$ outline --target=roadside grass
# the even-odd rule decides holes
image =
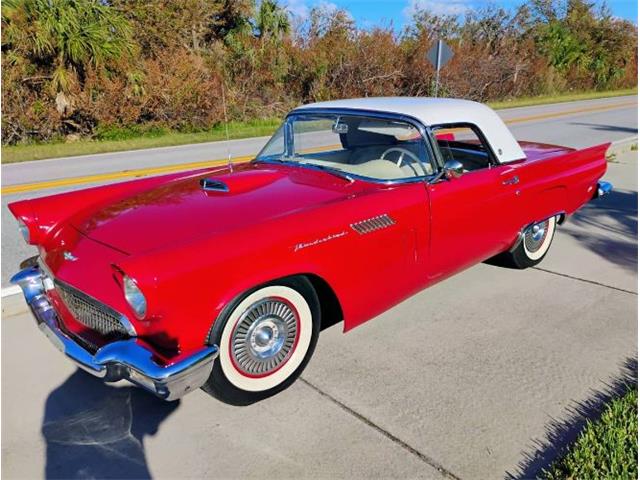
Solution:
[[[638,431],[637,390],[635,385],[622,396],[614,399],[607,406],[600,418],[595,421],[589,421],[575,442],[561,459],[557,460],[545,473],[544,477],[548,480],[573,479],[588,480],[619,479],[638,479],[637,453]]]
[[[1,148],[1,163],[11,163],[52,158],[94,154],[201,143],[224,140],[226,137],[224,125],[220,125],[205,131],[186,133],[151,128],[146,131],[131,129],[120,129],[106,130],[98,133],[102,140],[81,140],[69,143],[63,141],[5,146]],[[492,107],[497,109],[504,108],[530,106],[554,103],[637,94],[637,88],[621,90],[600,92],[596,91],[570,94],[562,94],[522,98],[488,103]],[[271,135],[280,124],[280,118],[229,123],[229,138],[238,139]]]
[[[625,89],[612,91],[591,91],[575,93],[564,93],[553,95],[547,95],[532,97],[523,97],[492,102],[488,102],[488,105],[495,109],[504,109],[508,108],[532,106],[554,103],[606,98],[637,94],[638,88]]]
[[[71,143],[58,142],[50,143],[22,144],[2,147],[1,151],[2,163],[11,163],[52,158],[93,154],[190,144],[226,140],[225,126],[220,125],[209,130],[191,133],[153,130],[136,137],[126,132],[119,138],[107,140],[82,140]],[[229,139],[239,139],[271,135],[281,123],[281,119],[268,119],[243,122],[229,122]],[[107,135],[113,137],[120,136],[117,131]]]

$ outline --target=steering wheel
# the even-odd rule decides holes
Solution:
[[[380,159],[386,160],[385,156],[390,153],[395,152],[401,153],[396,164],[400,168],[404,162],[405,163],[405,155],[409,157],[415,164],[422,165],[419,159],[414,153],[407,149],[399,147],[392,147],[383,152]],[[406,162],[406,163],[413,171],[416,176],[420,176],[412,164],[413,163]]]

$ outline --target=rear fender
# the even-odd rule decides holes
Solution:
[[[567,188],[566,203],[564,210],[569,214],[574,212],[588,202],[592,198],[594,191],[597,187],[597,181],[603,177],[607,169],[606,153],[611,143],[604,144],[577,151],[570,154],[566,155],[565,160],[567,164],[567,176],[565,180],[565,184]]]
[[[535,213],[531,220],[534,222],[546,219],[559,213],[560,212],[564,212],[567,206],[567,190],[566,186],[557,186],[543,190],[536,195],[533,200],[534,209]]]
[[[524,224],[540,221],[561,212],[570,215],[591,199],[598,180],[605,174],[607,166],[605,155],[610,143],[549,157],[543,159],[526,162],[519,167],[522,171],[520,176],[525,180],[522,184],[523,208],[526,213],[524,220]]]

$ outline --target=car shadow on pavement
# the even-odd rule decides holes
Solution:
[[[638,371],[637,358],[628,358],[623,364],[619,375],[610,382],[603,382],[602,390],[593,390],[590,397],[586,401],[577,402],[566,408],[567,414],[567,419],[560,419],[552,418],[546,427],[546,437],[542,440],[536,439],[532,440],[532,448],[523,453],[524,457],[513,472],[506,472],[505,477],[509,479],[526,479],[539,478],[545,469],[564,453],[565,449],[573,443],[586,424],[587,420],[594,420],[600,417],[608,403],[614,398],[621,396],[630,388],[637,388]]]
[[[568,218],[567,222],[561,225],[556,232],[567,234],[604,259],[631,272],[637,272],[638,266],[638,259],[637,255],[638,247],[637,237],[638,227],[638,192],[632,191],[615,190],[603,198],[589,202]],[[485,264],[502,267],[513,268],[505,264],[499,256],[484,261]]]
[[[623,132],[631,134],[638,134],[638,128],[632,128],[615,125],[599,124],[593,123],[575,122],[571,122],[570,125],[574,125],[590,127],[594,130],[612,132]]]
[[[591,202],[571,216],[569,220],[562,230],[570,235],[590,250],[612,263],[630,271],[637,271],[637,266],[638,196],[637,192],[614,190],[604,198]]]
[[[81,479],[92,478],[134,478],[139,479],[152,478],[145,457],[144,439],[157,433],[161,423],[179,407],[179,401],[165,402],[137,388],[131,387],[115,388],[104,384],[82,370],[78,370],[61,385],[50,393],[46,401],[42,429],[42,433],[46,443],[46,457],[45,478]]]

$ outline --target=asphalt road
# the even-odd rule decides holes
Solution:
[[[549,254],[538,268],[518,271],[481,264],[415,296],[344,336],[340,324],[323,331],[314,357],[300,380],[282,394],[249,407],[229,407],[198,391],[169,405],[128,386],[109,387],[71,366],[39,332],[27,313],[2,314],[2,465],[5,478],[103,478],[107,477],[208,478],[452,478],[475,479],[534,476],[575,434],[584,421],[637,357],[637,152],[627,152],[610,163],[607,178],[617,187],[608,198],[589,204],[558,230]],[[16,295],[3,303],[3,310],[19,299]]]

